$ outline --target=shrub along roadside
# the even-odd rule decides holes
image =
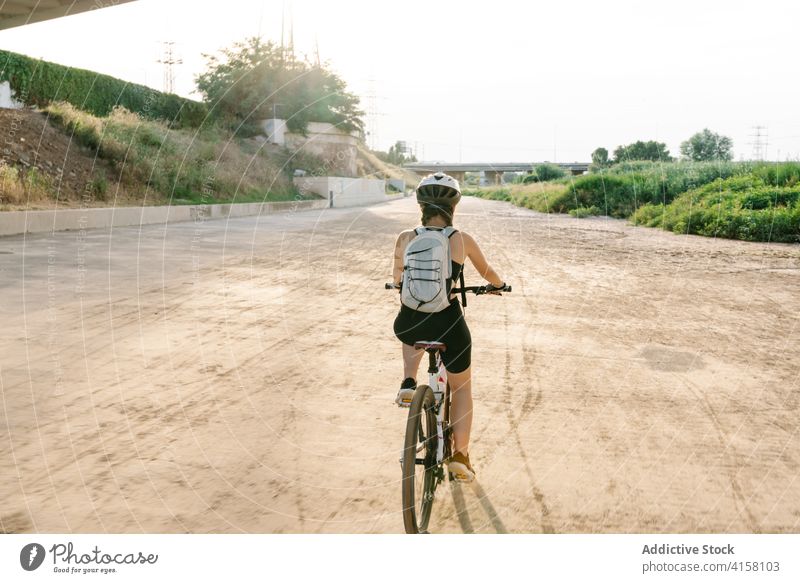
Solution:
[[[800,240],[797,193],[800,188],[800,163],[793,162],[779,163],[719,162],[699,163],[683,162],[667,164],[647,162],[633,162],[616,165],[600,172],[552,182],[465,191],[465,194],[496,200],[503,200],[541,212],[567,213],[577,217],[604,215],[619,218],[631,218],[635,224],[664,228],[679,233],[688,233],[756,241],[795,242]]]
[[[573,195],[569,208],[575,208],[595,206],[602,210],[604,214],[618,218],[627,218],[641,206],[645,204],[669,204],[678,194],[718,179],[747,173],[753,168],[750,164],[716,163],[679,163],[665,164],[646,162],[634,162],[616,166],[598,173],[577,177],[571,184]]]
[[[543,182],[557,180],[566,177],[567,173],[563,168],[555,164],[547,163],[543,163],[535,166],[530,174],[523,176],[521,180],[522,184],[527,184],[535,182]]]
[[[570,215],[576,218],[584,218],[592,216],[598,216],[603,214],[601,210],[594,206],[589,207],[582,207],[573,209],[569,211]]]
[[[686,233],[751,241],[766,241],[792,243],[800,241],[800,185],[784,186],[774,186],[755,176],[751,175],[720,180],[682,194],[670,204],[647,204],[638,209],[630,219],[635,224],[662,228],[680,234]]]
[[[567,185],[559,182],[541,182],[527,185],[515,184],[498,187],[479,188],[465,189],[462,194],[486,199],[510,202],[518,206],[541,212],[567,212],[565,205],[562,200],[568,193]]]

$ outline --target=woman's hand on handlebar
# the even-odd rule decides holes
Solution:
[[[510,291],[510,287],[506,290],[507,287],[505,283],[503,283],[499,286],[495,286],[490,283],[485,286],[485,293],[493,295],[502,295],[501,291]]]
[[[513,288],[509,285],[503,283],[503,287],[495,287],[490,284],[483,286],[468,286],[464,288],[455,288],[451,290],[451,293],[459,293],[464,292],[473,293],[476,295],[483,295],[487,294],[498,295],[503,295],[499,292],[511,292]]]

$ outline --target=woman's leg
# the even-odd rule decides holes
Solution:
[[[473,404],[471,392],[471,366],[459,373],[448,372],[448,380],[451,392],[451,404],[450,417],[454,441],[454,452],[461,452],[467,456],[473,415]]]
[[[404,371],[404,378],[412,378],[416,379],[418,370],[422,357],[425,353],[425,351],[421,349],[416,349],[411,345],[403,343],[402,346],[403,363]]]

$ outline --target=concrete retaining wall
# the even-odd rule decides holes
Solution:
[[[358,166],[357,162],[359,137],[341,130],[333,124],[325,122],[308,122],[305,134],[290,132],[287,127],[285,119],[266,119],[259,122],[263,133],[266,137],[268,142],[284,146],[295,152],[302,150],[321,158],[325,169],[323,173],[349,177],[358,177]]]
[[[333,207],[338,208],[367,205],[386,201],[387,197],[385,193],[385,181],[380,179],[352,178],[328,176],[321,177],[308,176],[306,177],[294,177],[294,183],[302,193],[312,193],[329,199],[333,198]]]
[[[16,109],[20,109],[24,107],[24,104],[16,99],[8,81],[2,81],[0,84],[0,108]]]
[[[201,205],[68,209],[35,211],[20,211],[0,212],[0,236],[27,233],[37,233],[57,231],[115,227],[193,221],[200,219],[213,219],[241,217],[286,212],[328,208],[328,200],[308,200],[302,201]]]
[[[318,122],[308,122],[307,135],[285,132],[285,146],[294,152],[302,150],[323,159],[326,174],[333,174],[346,177],[357,177],[358,138],[354,136],[341,131],[333,124]]]

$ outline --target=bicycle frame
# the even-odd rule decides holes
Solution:
[[[429,351],[429,365],[428,369],[429,379],[428,383],[434,394],[437,423],[437,449],[436,460],[437,464],[441,464],[444,460],[447,453],[445,434],[445,426],[449,424],[449,407],[450,401],[449,386],[447,382],[447,373],[439,351]]]
[[[418,385],[411,402],[406,427],[403,452],[400,462],[403,475],[402,485],[403,521],[407,533],[427,532],[436,489],[445,479],[445,462],[452,454],[452,427],[450,423],[450,401],[452,397],[445,367],[439,349],[444,343],[436,339],[423,339],[413,343],[415,348],[425,348],[429,360],[427,385]],[[462,295],[462,305],[466,306],[465,297],[467,292],[478,295],[511,291],[511,287],[505,284],[501,287],[485,286],[464,287],[462,278],[460,288],[451,289],[450,293]],[[385,289],[398,289],[400,284],[386,283]],[[435,433],[437,439],[435,449],[430,441]],[[417,474],[420,465],[424,468],[421,476]],[[451,481],[456,479],[455,475],[447,473]]]

